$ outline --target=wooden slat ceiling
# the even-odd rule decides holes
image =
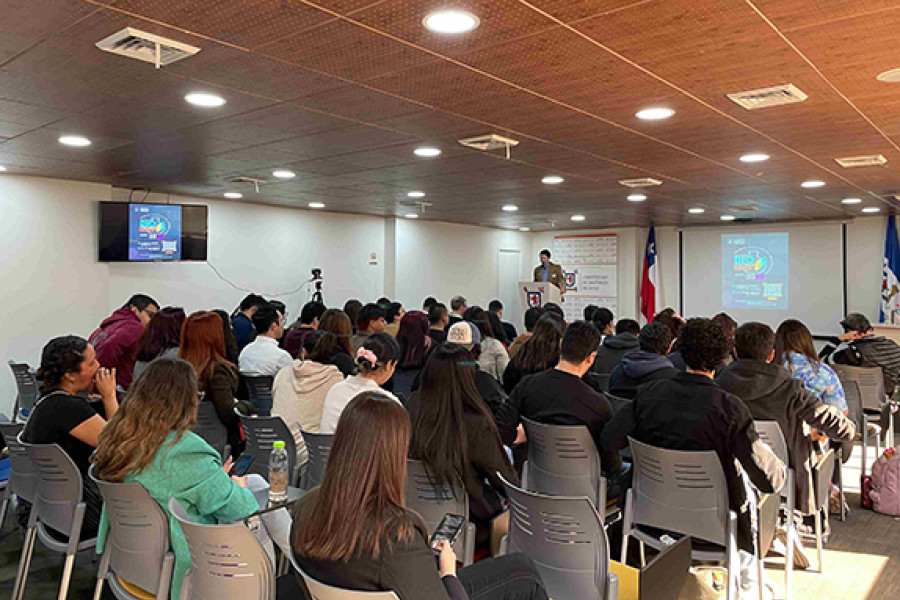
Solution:
[[[385,216],[408,214],[406,191],[426,191],[427,218],[501,227],[561,228],[716,222],[735,205],[755,204],[761,220],[815,220],[858,216],[865,205],[893,212],[900,189],[900,85],[876,81],[877,73],[900,66],[900,0],[453,0],[216,0],[2,0],[0,8],[0,163],[10,172],[93,181],[213,198],[230,190],[244,193],[244,202],[304,207],[311,201],[325,202],[328,210]],[[200,47],[199,54],[164,68],[98,51],[94,43],[128,26]],[[747,112],[726,98],[727,93],[791,82],[809,96],[806,102]],[[481,26],[461,36],[438,35],[422,27],[424,15],[449,5],[476,13]],[[521,141],[507,160],[501,151],[484,153],[462,147],[456,140],[494,132]],[[644,203],[629,203],[619,179],[642,177],[663,180]],[[191,91],[213,91],[228,100],[222,108],[200,110],[182,100]],[[885,166],[844,169],[833,158],[878,153],[889,159]],[[657,104],[675,109],[675,117],[658,123],[637,120],[634,112]],[[94,142],[89,148],[67,148],[56,143],[62,133],[86,135]],[[250,185],[227,182],[234,175],[269,178],[257,194]],[[426,143],[444,150],[438,159],[420,159],[411,150]],[[770,154],[770,161],[747,165],[738,156],[751,151]],[[272,169],[291,168],[298,176],[290,181],[273,180]],[[539,180],[546,174],[563,175],[565,183],[548,187]],[[800,189],[806,178],[826,181],[824,189]],[[844,197],[862,197],[862,205],[841,205]],[[499,211],[508,202],[520,206],[516,214]],[[688,207],[705,207],[703,215],[687,215]],[[576,212],[587,217],[583,224],[569,221]]]

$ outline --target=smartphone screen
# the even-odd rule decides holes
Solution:
[[[242,454],[233,464],[229,473],[230,476],[242,477],[247,473],[255,458],[252,455]]]
[[[431,543],[432,549],[436,550],[440,541],[444,540],[448,540],[452,545],[458,538],[466,521],[465,516],[447,513],[442,519],[432,536]]]

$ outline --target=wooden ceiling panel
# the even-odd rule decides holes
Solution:
[[[787,31],[833,23],[840,23],[852,18],[864,16],[874,21],[882,18],[894,11],[900,9],[900,0],[832,0],[828,2],[813,0],[794,0],[790,3],[776,0],[753,0],[754,5],[758,8],[782,30]]]
[[[73,23],[98,10],[98,8],[85,3],[68,0],[9,0],[3,4],[2,11],[3,17],[0,21],[0,65],[57,33]],[[41,15],[42,19],[35,19],[34,15]]]

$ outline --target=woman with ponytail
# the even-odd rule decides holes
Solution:
[[[334,434],[339,419],[344,409],[356,395],[368,391],[377,391],[399,403],[398,399],[391,393],[380,388],[393,376],[400,354],[399,345],[393,337],[385,333],[377,333],[369,336],[356,353],[356,362],[358,373],[333,386],[328,392],[324,401],[320,433]]]

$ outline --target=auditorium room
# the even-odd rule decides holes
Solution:
[[[16,600],[890,600],[900,597],[900,455],[895,451],[900,395],[900,95],[899,0],[0,0],[0,490],[0,595]]]

